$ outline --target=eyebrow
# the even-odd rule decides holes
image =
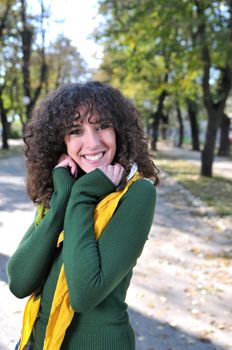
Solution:
[[[73,124],[69,126],[67,130],[67,134],[69,134],[76,130],[80,130],[82,127],[82,125],[80,124],[77,125]]]
[[[69,130],[75,128],[82,127],[83,123],[76,122],[78,123],[75,122],[73,123],[69,126]]]
[[[79,118],[75,118],[72,124],[68,126],[68,132],[71,132],[73,130],[82,128],[83,124],[83,121]],[[90,120],[88,122],[93,125],[103,125],[105,124],[113,126],[113,122],[110,118],[106,118],[98,119],[95,121],[91,121],[91,117]]]

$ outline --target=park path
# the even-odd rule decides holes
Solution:
[[[232,267],[231,262],[232,252],[230,219],[226,220],[213,216],[201,202],[181,187],[165,174],[161,174],[161,185],[157,188],[158,196],[156,213],[150,235],[142,255],[137,264],[128,294],[127,301],[129,305],[131,320],[135,329],[137,344],[136,350],[227,350],[232,349],[232,305],[231,301]],[[19,337],[22,313],[25,301],[16,299],[8,290],[5,266],[8,259],[15,249],[21,237],[33,219],[34,209],[25,193],[23,161],[21,157],[12,157],[7,159],[0,159],[0,311],[0,350],[11,350]]]
[[[178,147],[174,147],[171,143],[172,142],[166,142],[160,141],[162,142],[158,142],[158,150],[161,151],[162,155],[165,156],[172,157],[178,159],[183,159],[189,161],[194,164],[200,167],[201,163],[201,152],[197,151],[193,151],[189,148],[183,147],[182,148]],[[232,179],[232,158],[230,157],[222,157],[216,156],[214,157],[213,168],[213,174],[217,175],[222,176],[228,179]]]

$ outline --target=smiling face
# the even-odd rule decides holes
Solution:
[[[90,123],[88,120],[88,115],[83,122],[80,119],[74,123],[69,132],[65,137],[65,142],[67,150],[67,154],[71,157],[82,170],[87,173],[93,170],[102,165],[107,165],[111,164],[115,156],[116,152],[116,136],[115,131],[112,124],[99,121],[100,122],[95,122],[97,119],[93,116]]]

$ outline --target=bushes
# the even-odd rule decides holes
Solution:
[[[14,121],[10,124],[9,131],[9,138],[12,139],[18,139],[22,138],[22,126],[19,120],[15,121]]]

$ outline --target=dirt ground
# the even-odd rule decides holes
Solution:
[[[157,189],[158,195],[156,212],[153,225],[142,255],[137,264],[127,298],[131,320],[135,330],[137,346],[136,350],[227,350],[232,349],[232,303],[231,295],[232,275],[232,223],[231,218],[223,219],[216,216],[196,198],[181,187],[165,174],[161,175],[161,184]],[[7,262],[25,231],[32,221],[35,210],[25,194],[23,159],[19,157],[12,157],[7,159],[0,159],[0,312],[0,350],[12,350],[20,335],[22,311],[26,300],[17,300],[10,292],[8,288],[5,267]]]

